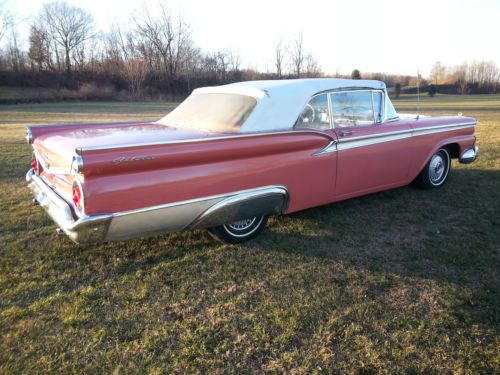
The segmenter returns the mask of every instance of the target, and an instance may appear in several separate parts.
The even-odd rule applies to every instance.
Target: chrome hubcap
[[[434,155],[431,160],[429,167],[429,174],[431,181],[435,183],[439,181],[442,178],[445,171],[445,162],[442,156],[440,155]]]
[[[242,231],[247,229],[253,225],[257,218],[255,217],[253,218],[240,220],[227,225],[230,228],[237,231]]]

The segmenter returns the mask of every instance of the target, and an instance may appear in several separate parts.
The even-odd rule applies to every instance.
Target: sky
[[[252,0],[248,1],[226,0],[167,0],[166,4],[173,14],[181,15],[190,26],[195,44],[205,51],[230,48],[239,54],[243,68],[253,68],[263,71],[274,71],[272,58],[274,45],[280,38],[289,43],[299,36],[303,36],[304,48],[318,60],[323,72],[333,74],[337,72],[345,74],[356,68],[363,72],[380,72],[415,75],[418,69],[424,76],[428,74],[434,62],[440,61],[447,66],[475,60],[492,60],[500,66],[500,0],[378,0],[372,1],[350,0]],[[153,9],[159,0],[66,0],[70,3],[88,9],[93,15],[100,30],[107,31],[113,23],[130,24],[130,18],[146,5]],[[27,22],[34,17],[45,1],[39,0],[8,0],[8,6],[20,20]]]

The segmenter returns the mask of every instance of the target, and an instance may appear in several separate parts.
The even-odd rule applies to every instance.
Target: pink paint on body
[[[269,185],[282,185],[288,188],[290,195],[289,213],[365,194],[405,185],[412,181],[435,151],[441,146],[453,144],[461,153],[474,145],[473,127],[420,135],[410,133],[421,129],[476,121],[465,117],[441,117],[404,120],[369,126],[336,129],[323,132],[296,130],[253,135],[225,134],[223,139],[219,139],[222,134],[203,133],[181,130],[153,123],[91,125],[75,125],[64,127],[32,127],[35,150],[43,157],[50,159],[53,166],[68,170],[67,174],[60,176],[44,171],[42,175],[66,200],[70,199],[73,176],[68,172],[75,149],[80,149],[84,164],[82,183],[85,197],[85,214],[92,215],[125,211]],[[337,149],[323,154],[317,154],[331,144],[332,140],[338,140]],[[378,137],[386,137],[384,141],[372,143]],[[87,147],[104,147],[96,150],[86,150]],[[129,148],[128,144],[147,143]],[[369,141],[366,145],[362,143],[364,138]]]

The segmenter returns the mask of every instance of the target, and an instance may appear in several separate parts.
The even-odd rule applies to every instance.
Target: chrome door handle
[[[340,131],[339,134],[342,138],[343,137],[348,135],[352,135],[353,133],[353,131],[347,130],[345,131]]]

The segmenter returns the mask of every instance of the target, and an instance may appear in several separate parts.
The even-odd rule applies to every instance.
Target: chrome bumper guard
[[[466,151],[465,151],[459,159],[459,162],[464,164],[468,164],[471,163],[476,160],[478,151],[478,147],[476,146],[473,147],[473,148]]]
[[[78,243],[95,243],[140,237],[162,233],[166,233],[194,229],[207,228],[229,223],[251,217],[272,214],[282,214],[287,210],[289,201],[289,194],[285,186],[269,186],[219,195],[194,199],[162,205],[115,213],[81,217],[76,219],[69,204],[64,200],[30,169],[25,177],[37,202],[41,205],[60,228],[74,241]]]

